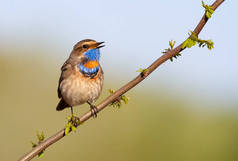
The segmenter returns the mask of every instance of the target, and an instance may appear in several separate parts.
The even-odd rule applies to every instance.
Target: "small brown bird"
[[[92,114],[96,117],[98,111],[92,103],[98,99],[101,93],[103,84],[103,71],[99,63],[100,53],[99,48],[104,47],[103,42],[97,42],[94,40],[89,39],[85,39],[77,43],[74,47],[69,57],[66,61],[61,68],[61,75],[59,80],[58,89],[58,97],[61,99],[57,106],[56,111],[60,111],[70,106],[72,115],[73,115],[73,106],[81,105],[87,102],[90,105]]]

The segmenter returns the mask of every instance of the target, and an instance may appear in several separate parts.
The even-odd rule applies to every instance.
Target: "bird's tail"
[[[66,107],[70,107],[69,106],[63,99],[61,99],[56,108],[57,111],[60,111],[66,108]]]

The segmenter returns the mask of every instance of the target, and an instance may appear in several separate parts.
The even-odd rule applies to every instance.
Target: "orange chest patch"
[[[84,67],[89,68],[95,68],[99,65],[98,61],[93,60],[95,61],[90,61],[84,64]]]

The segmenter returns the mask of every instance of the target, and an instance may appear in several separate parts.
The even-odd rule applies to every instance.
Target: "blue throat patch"
[[[87,76],[94,77],[97,73],[99,69],[99,64],[97,67],[93,68],[88,68],[83,65],[85,64],[80,63],[82,64],[78,64],[78,67],[81,72],[82,73]],[[95,48],[96,49],[91,49],[86,52],[85,52],[84,56],[89,60],[87,61],[99,61],[100,57],[100,53],[99,49]]]
[[[96,49],[91,49],[87,51],[84,55],[87,59],[88,57],[89,62],[90,61],[96,60],[99,61],[100,57],[100,52],[98,48],[94,48]]]

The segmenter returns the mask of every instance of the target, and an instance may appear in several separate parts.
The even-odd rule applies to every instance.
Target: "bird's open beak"
[[[104,47],[106,45],[100,45],[104,43],[105,42],[98,42],[97,45],[96,49],[97,47],[98,49]]]

